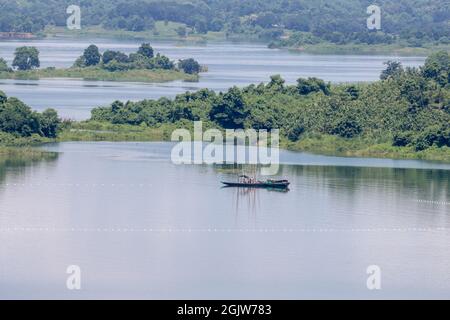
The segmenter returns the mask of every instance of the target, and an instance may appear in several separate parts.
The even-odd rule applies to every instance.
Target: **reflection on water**
[[[20,177],[26,174],[27,171],[34,167],[39,166],[48,166],[51,162],[56,161],[58,157],[58,153],[52,152],[36,152],[30,151],[27,153],[14,152],[11,154],[0,154],[0,183],[5,180],[8,175],[8,179],[12,179],[14,177]]]
[[[65,143],[50,146],[46,149],[60,152],[58,159],[49,165],[33,165],[19,175],[6,174],[0,184],[0,297],[119,298],[338,298],[411,298],[426,297],[449,298],[450,286],[450,187],[450,165],[417,161],[384,161],[385,169],[370,159],[324,157],[298,153],[282,152],[280,157],[288,163],[281,166],[280,177],[289,179],[292,184],[289,192],[276,192],[264,189],[222,188],[220,181],[234,179],[236,173],[226,168],[207,166],[178,166],[170,162],[171,143]],[[75,293],[65,290],[66,267],[73,264],[80,265],[83,272],[84,290]],[[375,293],[366,289],[366,267],[375,264],[383,270],[383,290]],[[320,166],[304,165],[314,161],[315,156]],[[346,162],[347,166],[334,166],[339,161]]]

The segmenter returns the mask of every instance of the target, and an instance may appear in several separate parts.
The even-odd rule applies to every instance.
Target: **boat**
[[[221,182],[227,187],[235,187],[252,188],[283,189],[287,189],[291,183],[287,180],[274,180],[270,179],[265,181],[261,181],[254,179],[250,178],[247,176],[240,176],[240,181],[236,182]]]

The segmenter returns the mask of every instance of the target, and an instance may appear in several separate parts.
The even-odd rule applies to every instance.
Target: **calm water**
[[[10,160],[0,162],[0,298],[334,298],[450,298],[450,165],[418,161],[402,161],[327,157],[288,152],[281,153],[282,166],[280,176],[289,178],[293,185],[288,193],[257,190],[220,189],[220,181],[235,178],[227,169],[211,166],[176,166],[169,161],[171,143],[66,143],[49,146],[49,150],[59,152],[57,157],[29,163]],[[82,271],[82,291],[73,292],[66,289],[66,267],[79,264]],[[366,288],[366,267],[377,264],[382,269],[382,290],[374,292]]]
[[[314,55],[294,53],[284,50],[268,49],[265,45],[224,43],[212,43],[201,46],[187,45],[171,42],[152,42],[157,51],[167,55],[174,60],[190,57],[197,59],[200,63],[208,66],[210,72],[202,74],[199,83],[189,83],[178,81],[161,84],[147,84],[56,79],[36,81],[0,80],[0,89],[9,95],[18,97],[37,110],[41,110],[50,107],[56,108],[63,117],[77,119],[87,119],[93,107],[110,104],[113,100],[139,100],[151,98],[168,97],[190,90],[208,88],[220,91],[226,90],[234,85],[241,86],[268,81],[270,75],[280,74],[290,83],[294,83],[300,77],[317,77],[334,82],[374,81],[378,79],[384,62],[388,60],[401,60],[406,67],[423,65],[424,57],[412,57],[336,55]],[[97,43],[102,52],[107,49],[120,50],[128,53],[136,51],[141,42],[135,41],[107,40],[64,40],[12,41],[0,41],[0,57],[4,57],[11,63],[15,48],[24,45],[36,46],[40,51],[42,67],[54,66],[59,67],[69,67],[90,43]]]

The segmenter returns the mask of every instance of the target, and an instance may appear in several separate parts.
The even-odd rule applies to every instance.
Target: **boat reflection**
[[[239,221],[241,218],[245,218],[245,214],[256,226],[257,222],[257,215],[261,208],[260,195],[261,192],[265,192],[288,193],[290,190],[287,188],[283,189],[277,188],[268,188],[260,189],[262,188],[242,187],[236,187],[224,186],[220,189],[234,190],[233,197],[234,204],[235,222],[236,227],[239,227]]]

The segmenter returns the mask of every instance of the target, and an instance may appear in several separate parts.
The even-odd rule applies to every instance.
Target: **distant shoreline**
[[[294,47],[281,45],[265,40],[232,34],[227,37],[225,33],[221,32],[209,32],[206,34],[194,34],[183,37],[171,33],[155,35],[152,31],[135,32],[119,30],[109,30],[97,27],[89,27],[78,31],[68,30],[64,28],[50,28],[45,31],[46,38],[89,38],[96,37],[110,39],[160,41],[174,41],[182,43],[203,44],[210,42],[241,42],[261,44],[266,45],[270,48],[275,49],[283,49],[295,52],[314,54],[350,54],[373,55],[387,54],[405,56],[426,56],[433,52],[444,50],[450,52],[450,45],[415,47],[402,46],[397,44],[379,44],[375,45],[359,44],[347,44],[339,45],[325,42],[317,44],[298,47]]]

